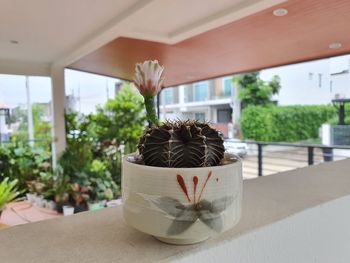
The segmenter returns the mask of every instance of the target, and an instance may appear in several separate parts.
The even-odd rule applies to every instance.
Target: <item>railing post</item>
[[[313,165],[314,163],[314,147],[310,147],[309,145],[308,150],[308,165]]]
[[[329,162],[333,161],[333,148],[331,147],[324,147],[323,149],[322,147],[323,157],[323,158],[325,162]]]
[[[258,147],[258,176],[262,176],[263,174],[263,164],[262,157],[263,159],[262,145],[258,143],[257,145]]]

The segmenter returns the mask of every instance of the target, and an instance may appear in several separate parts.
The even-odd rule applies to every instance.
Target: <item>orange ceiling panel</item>
[[[129,80],[133,78],[135,63],[150,59],[158,59],[165,67],[165,86],[171,86],[237,73],[250,71],[321,58],[350,53],[350,0],[292,0],[285,3],[193,37],[173,45],[122,37],[118,38],[68,66],[70,68]],[[276,8],[286,8],[288,12],[287,16],[277,17],[271,13]],[[329,43],[338,42],[342,43],[341,49],[329,49]]]

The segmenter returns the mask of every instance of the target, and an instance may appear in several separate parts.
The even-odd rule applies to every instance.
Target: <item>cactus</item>
[[[223,138],[221,134],[207,123],[203,123],[188,120],[183,122],[182,121],[170,122],[155,126],[146,130],[138,145],[139,152],[145,165],[161,167],[197,167],[214,166],[219,165],[224,156],[225,149],[223,145]]]

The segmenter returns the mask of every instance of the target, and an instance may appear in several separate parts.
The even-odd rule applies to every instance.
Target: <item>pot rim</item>
[[[225,155],[224,159],[229,160],[230,158],[234,158],[238,161],[233,162],[233,163],[215,166],[199,167],[193,167],[189,168],[185,167],[167,167],[147,166],[148,165],[134,163],[128,160],[128,156],[129,157],[137,155],[136,153],[132,153],[132,154],[125,155],[123,158],[123,167],[126,162],[127,164],[128,165],[133,166],[136,168],[140,168],[148,170],[156,170],[165,172],[168,171],[174,171],[175,168],[178,171],[205,171],[209,170],[216,171],[225,169],[231,169],[237,166],[241,166],[242,162],[241,158],[239,156],[232,154],[225,153]]]

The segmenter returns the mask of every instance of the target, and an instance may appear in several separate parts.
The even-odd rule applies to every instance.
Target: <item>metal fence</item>
[[[265,142],[245,141],[249,146],[248,154],[243,159],[243,175],[245,179],[286,171],[320,163],[350,158],[350,146],[340,145],[324,146],[326,145],[308,144],[285,143],[269,142]]]

